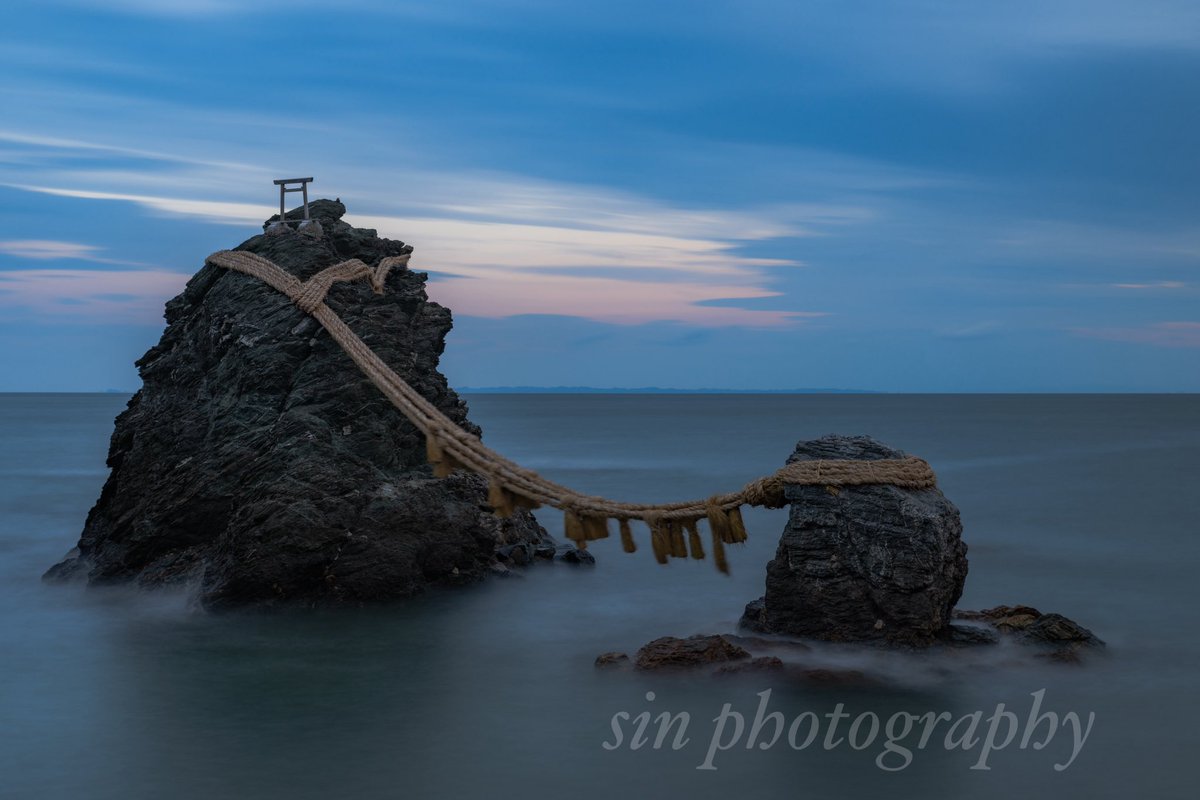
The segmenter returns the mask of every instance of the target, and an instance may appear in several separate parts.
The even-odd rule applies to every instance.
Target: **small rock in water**
[[[595,666],[598,668],[608,668],[622,666],[627,666],[630,662],[629,656],[621,652],[610,652],[599,655],[595,660]]]
[[[1067,663],[1080,663],[1086,651],[1097,651],[1105,648],[1105,643],[1091,631],[1066,617],[1056,613],[1043,613],[1029,606],[999,606],[981,611],[955,611],[956,618],[985,623],[991,626],[1002,635],[1010,636],[1019,642],[1034,646],[1042,657]]]
[[[559,560],[569,564],[584,565],[595,565],[595,558],[591,552],[579,548],[569,547],[560,552],[557,557]]]
[[[720,635],[699,635],[684,639],[668,636],[657,639],[642,647],[636,654],[635,665],[640,670],[677,669],[733,661],[750,658],[750,653],[743,648]]]

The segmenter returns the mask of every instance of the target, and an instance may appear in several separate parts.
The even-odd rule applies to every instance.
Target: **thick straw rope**
[[[745,541],[746,533],[740,511],[742,505],[776,508],[785,505],[784,486],[790,484],[821,485],[836,493],[838,486],[885,484],[911,489],[927,489],[936,486],[936,477],[927,462],[917,457],[877,460],[811,460],[792,463],[735,491],[700,500],[661,504],[624,503],[581,493],[553,482],[487,448],[479,438],[463,430],[417,392],[373,352],[323,300],[334,283],[366,278],[376,293],[381,295],[389,270],[406,265],[410,255],[384,258],[374,270],[356,259],[334,265],[303,282],[265,258],[244,251],[220,251],[206,258],[207,263],[253,276],[289,297],[298,307],[315,318],[363,372],[426,437],[428,456],[439,478],[462,466],[489,479],[489,503],[504,517],[518,509],[547,505],[563,510],[565,534],[583,548],[588,540],[608,537],[608,519],[617,519],[624,548],[628,553],[637,550],[628,521],[638,519],[650,526],[652,547],[660,564],[670,557],[706,557],[696,527],[697,520],[706,519],[711,530],[714,560],[721,571],[728,572],[723,545]]]

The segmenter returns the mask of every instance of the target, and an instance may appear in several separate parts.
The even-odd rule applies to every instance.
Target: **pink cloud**
[[[100,248],[95,246],[70,242],[47,240],[8,240],[0,242],[0,254],[36,260],[53,260],[66,259],[93,260]]]
[[[31,269],[0,272],[0,308],[22,309],[41,315],[66,315],[94,320],[151,323],[161,321],[164,301],[182,291],[189,275],[162,270],[91,270]]]
[[[629,325],[657,321],[675,321],[717,327],[736,326],[775,327],[793,324],[801,318],[824,316],[820,313],[749,309],[727,306],[698,305],[707,301],[756,299],[777,296],[775,292],[752,287],[702,282],[674,281],[640,281],[597,277],[498,271],[478,277],[454,277],[432,281],[429,288],[431,298],[452,308],[456,313],[491,318],[498,318],[522,314],[548,314],[580,317],[608,323]]]

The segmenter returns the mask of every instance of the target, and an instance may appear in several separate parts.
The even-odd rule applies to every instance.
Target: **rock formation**
[[[410,596],[431,585],[469,582],[491,572],[500,559],[517,564],[554,553],[553,544],[527,511],[503,520],[491,515],[484,480],[464,471],[436,480],[427,466],[423,435],[393,408],[322,329],[284,296],[252,277],[205,265],[166,307],[163,338],[137,362],[143,385],[116,420],[108,457],[111,473],[87,519],[77,549],[47,573],[48,579],[84,575],[91,584],[133,581],[145,587],[184,583],[195,586],[202,604],[210,608],[293,603],[316,604],[358,603]],[[479,431],[437,367],[452,320],[449,310],[427,300],[424,273],[393,269],[381,296],[361,282],[334,285],[326,301],[405,380],[464,429]],[[237,248],[264,256],[302,279],[343,260],[357,257],[369,265],[412,248],[343,222],[344,205],[323,199],[309,205],[321,232],[256,235]]]
[[[625,653],[609,652],[596,659],[596,667],[706,671],[716,674],[778,674],[781,680],[823,684],[864,686],[906,681],[908,668],[925,662],[909,662],[897,671],[875,658],[857,659],[870,672],[848,666],[857,643],[921,648],[920,656],[971,649],[1017,663],[1030,658],[1077,664],[1105,646],[1092,632],[1059,614],[1045,614],[1027,606],[1002,606],[978,612],[955,610],[968,570],[959,512],[936,488],[915,490],[889,485],[842,486],[790,485],[783,490],[792,510],[774,558],[768,565],[765,596],[748,604],[740,626],[765,636],[717,634],[657,638],[640,649],[632,663]],[[808,459],[897,459],[906,455],[868,437],[829,436],[799,443],[788,463]],[[1020,646],[1014,653],[998,645],[1007,640]],[[954,660],[969,669],[984,662]]]
[[[747,606],[742,625],[756,631],[840,641],[885,641],[917,645],[929,645],[950,623],[952,609],[961,595],[968,568],[959,512],[938,489],[910,490],[888,485],[829,487],[791,484],[784,491],[792,509],[775,557],[768,565],[765,597]],[[868,437],[829,436],[799,443],[787,463],[807,459],[900,459],[906,455]]]

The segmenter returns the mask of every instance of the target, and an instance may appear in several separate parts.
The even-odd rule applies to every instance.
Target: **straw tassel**
[[[511,517],[515,509],[512,495],[496,480],[492,479],[489,483],[488,498],[488,502],[492,507],[495,514],[500,517]]]
[[[447,477],[450,471],[447,467],[445,459],[445,455],[435,434],[432,431],[426,434],[426,448],[427,460],[431,464],[435,477],[442,478]]]
[[[587,540],[597,540],[607,538],[609,534],[607,522],[607,518],[596,516],[586,515],[582,517],[582,527]]]
[[[741,512],[740,506],[731,509],[728,513],[728,517],[735,544],[744,542],[748,539],[748,535]]]
[[[581,519],[577,513],[569,508],[564,511],[564,533],[566,537],[574,542],[579,549],[586,549],[586,537]]]
[[[723,543],[730,543],[732,540],[732,531],[728,515],[714,502],[708,502],[706,509],[706,514],[709,525],[714,535],[718,537]]]
[[[619,532],[624,552],[629,553],[634,553],[637,549],[636,543],[633,538],[629,519],[619,519]]]
[[[718,531],[713,529],[712,534],[713,559],[716,567],[722,574],[729,575],[729,568],[725,553],[723,541]]]
[[[513,505],[517,509],[533,510],[540,508],[542,504],[538,501],[521,495],[516,493],[509,492],[509,496]]]
[[[651,544],[657,563],[662,564],[666,564],[668,560],[669,550],[669,543],[664,524],[660,517],[656,515],[648,515],[645,519],[650,528],[651,536]]]
[[[705,558],[705,554],[697,528],[697,521],[692,519],[688,519],[683,524],[688,536],[688,542],[691,558],[701,560]]]
[[[670,557],[681,558],[687,558],[688,552],[685,537],[679,520],[672,519],[666,522],[667,532],[669,539]]]

